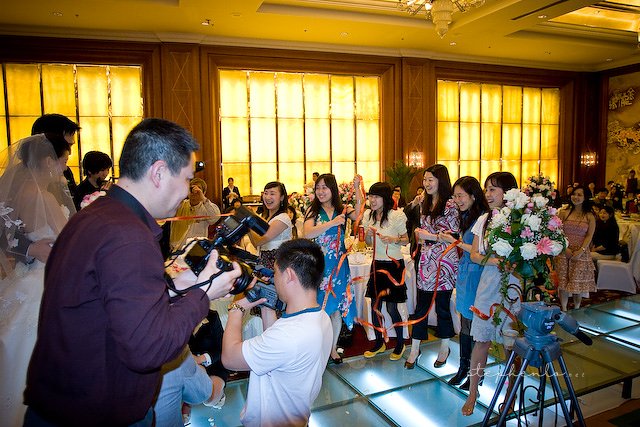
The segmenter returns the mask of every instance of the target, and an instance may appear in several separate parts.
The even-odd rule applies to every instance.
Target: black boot
[[[459,335],[460,347],[460,364],[459,369],[455,376],[451,378],[448,382],[448,384],[453,385],[460,385],[467,376],[469,372],[470,368],[470,360],[473,343],[473,338],[469,335],[461,334]]]
[[[458,388],[461,390],[469,391],[470,387],[470,377],[467,377],[466,381]],[[479,386],[483,384],[484,377],[483,375],[480,379],[478,384]]]

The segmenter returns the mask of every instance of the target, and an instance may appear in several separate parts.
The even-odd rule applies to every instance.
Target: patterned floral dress
[[[559,289],[574,294],[583,294],[596,291],[595,274],[595,266],[588,251],[581,251],[580,248],[588,231],[590,221],[584,216],[577,220],[573,218],[568,218],[563,221],[563,226],[564,232],[569,242],[568,248],[574,253],[580,253],[577,257],[569,259],[563,254],[555,258],[556,271],[559,278]]]
[[[422,290],[427,291],[434,291],[436,282],[436,274],[439,263],[440,267],[438,286],[438,290],[453,290],[456,281],[458,268],[459,258],[457,250],[451,250],[444,256],[440,262],[438,261],[444,252],[448,245],[446,242],[436,242],[429,244],[426,242],[422,246],[422,250],[419,259],[419,265],[417,277],[417,287]],[[440,232],[448,231],[459,232],[459,216],[457,207],[451,199],[446,202],[443,214],[437,217],[434,222],[429,216],[422,215],[420,227],[428,232],[436,234]]]
[[[317,301],[321,306],[324,302],[326,293],[329,283],[329,279],[332,275],[332,291],[328,295],[324,310],[329,315],[333,314],[336,310],[339,310],[346,325],[350,329],[352,328],[356,314],[356,310],[353,284],[352,286],[348,260],[345,257],[339,272],[335,271],[342,256],[346,251],[344,240],[345,227],[341,225],[340,240],[339,244],[337,241],[338,227],[332,227],[313,239],[321,247],[324,254],[325,268],[322,282],[318,294]],[[333,216],[330,220],[324,210],[321,207],[316,220],[316,224],[320,224],[328,222],[339,214],[335,210]]]

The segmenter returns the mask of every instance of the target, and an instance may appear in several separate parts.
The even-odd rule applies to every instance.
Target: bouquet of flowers
[[[84,196],[83,199],[80,204],[81,209],[85,208],[99,198],[106,195],[106,191],[96,191],[94,192]]]
[[[489,248],[487,256],[494,254],[499,257],[499,268],[502,272],[501,283],[501,293],[506,298],[509,285],[509,273],[512,272],[529,285],[523,290],[524,297],[535,286],[533,278],[540,277],[544,279],[544,298],[548,300],[549,294],[554,293],[557,285],[550,260],[564,251],[569,244],[562,230],[562,222],[557,215],[557,210],[549,205],[547,195],[554,191],[552,185],[548,188],[537,186],[538,192],[528,196],[526,187],[524,192],[518,189],[511,189],[504,196],[505,206],[499,210],[494,210],[492,218],[487,228]]]
[[[529,177],[526,182],[523,189],[524,192],[527,196],[532,197],[539,195],[546,198],[550,201],[557,197],[557,193],[554,187],[554,182],[552,182],[548,176],[543,176],[540,172],[540,174]]]
[[[353,182],[348,182],[338,184],[338,189],[341,200],[344,206],[348,205],[354,208],[355,204],[355,190]]]

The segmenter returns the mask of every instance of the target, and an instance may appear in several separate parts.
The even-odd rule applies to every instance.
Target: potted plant
[[[400,186],[402,193],[405,197],[409,197],[409,187],[412,179],[421,171],[417,168],[406,165],[402,160],[396,160],[392,166],[386,168],[385,171],[388,181],[392,186]]]

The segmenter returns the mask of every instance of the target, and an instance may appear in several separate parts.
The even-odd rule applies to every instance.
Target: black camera
[[[241,206],[237,209],[235,214],[221,218],[215,225],[215,234],[212,240],[203,239],[195,241],[184,258],[186,263],[197,277],[205,267],[212,251],[216,249],[218,253],[218,259],[216,265],[221,271],[229,271],[233,270],[232,262],[237,262],[241,269],[241,275],[236,280],[233,288],[230,293],[237,294],[244,292],[248,300],[253,302],[261,298],[267,298],[266,302],[261,304],[274,309],[284,310],[286,304],[278,299],[273,280],[273,271],[259,264],[259,257],[232,245],[253,229],[258,235],[264,235],[268,229],[268,223],[245,207]],[[256,276],[258,280],[251,289],[247,289]]]

